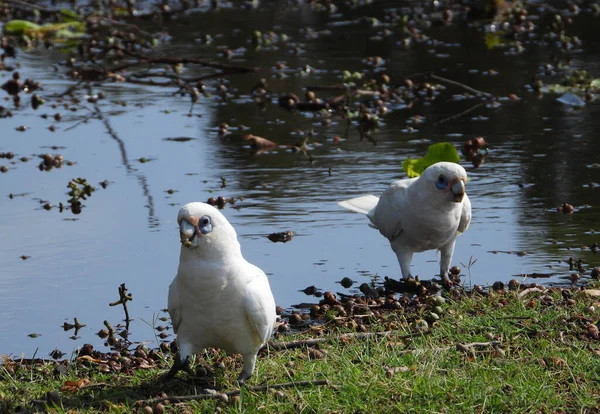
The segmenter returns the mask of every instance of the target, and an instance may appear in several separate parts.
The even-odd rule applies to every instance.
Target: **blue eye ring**
[[[211,232],[212,230],[212,225],[211,220],[209,216],[202,216],[198,221],[198,225],[199,229],[202,234],[207,234]]]
[[[436,188],[440,190],[444,190],[445,189],[448,187],[448,182],[447,178],[443,175],[440,175],[437,180],[435,184]]]

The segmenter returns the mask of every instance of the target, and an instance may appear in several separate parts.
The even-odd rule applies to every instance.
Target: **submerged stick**
[[[225,71],[229,73],[246,73],[255,72],[262,69],[259,67],[252,67],[242,66],[212,62],[202,59],[183,57],[153,57],[140,54],[132,54],[131,56],[138,59],[137,61],[125,63],[105,70],[108,72],[115,72],[145,64],[155,64],[178,65],[193,64]]]
[[[459,118],[466,115],[487,104],[487,100],[486,102],[481,102],[476,104],[461,112],[451,116],[447,117],[433,123],[435,124],[432,125],[436,126],[441,125],[445,123]]]
[[[127,289],[124,282],[118,288],[120,299],[117,301],[110,303],[109,302],[109,306],[116,306],[120,304],[122,305],[124,310],[126,327],[125,329],[128,333],[129,329],[129,325],[131,320],[129,314],[127,306],[127,302],[132,300],[132,295],[127,293]]]
[[[433,79],[441,82],[460,87],[469,92],[476,95],[483,95],[489,98],[494,98],[494,95],[487,92],[477,90],[463,83],[446,78],[440,76],[433,73],[432,72],[429,76]]]

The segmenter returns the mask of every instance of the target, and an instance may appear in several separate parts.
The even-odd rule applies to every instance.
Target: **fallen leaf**
[[[107,362],[99,359],[94,358],[88,355],[84,355],[77,358],[77,361],[82,361],[90,363],[101,364],[103,364]]]
[[[310,359],[322,359],[325,357],[325,353],[319,350],[311,348],[308,352]]]
[[[64,385],[61,387],[61,391],[68,391],[74,393],[78,391],[78,390],[87,386],[90,382],[90,380],[86,378],[85,378],[74,381],[66,381]]]
[[[405,171],[410,178],[419,176],[426,168],[438,162],[443,161],[458,163],[460,162],[460,157],[456,149],[452,143],[443,142],[430,145],[427,153],[424,157],[412,159],[409,157],[405,159],[402,165],[403,170]]]
[[[136,368],[145,369],[149,369],[153,367],[155,365],[150,363],[147,360],[143,359],[142,359],[136,367]]]
[[[557,357],[552,357],[553,365],[558,366],[563,368],[567,367],[567,364],[565,360]]]

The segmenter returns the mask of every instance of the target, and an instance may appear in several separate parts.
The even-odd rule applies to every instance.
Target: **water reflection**
[[[0,150],[30,156],[46,151],[48,145],[64,146],[64,157],[76,161],[76,165],[42,173],[31,163],[16,164],[2,179],[0,261],[2,265],[0,319],[0,353],[46,353],[57,346],[67,351],[84,342],[101,343],[94,336],[106,318],[114,323],[123,318],[120,309],[107,307],[117,296],[117,288],[124,281],[135,299],[130,305],[133,338],[144,340],[154,337],[150,324],[166,303],[166,292],[177,266],[179,243],[175,221],[179,205],[213,196],[244,198],[223,211],[238,231],[246,258],[268,272],[277,303],[284,306],[312,300],[297,290],[314,284],[323,290],[344,291],[336,282],[347,276],[362,283],[375,276],[400,277],[397,261],[385,239],[367,226],[366,218],[341,210],[336,201],[368,193],[380,194],[390,182],[404,176],[400,167],[404,157],[422,155],[430,142],[450,141],[460,148],[465,139],[484,135],[491,152],[479,170],[464,163],[469,175],[468,192],[474,206],[472,227],[457,240],[454,264],[478,260],[465,274],[466,283],[486,284],[528,273],[552,273],[551,283],[571,274],[566,259],[581,258],[587,267],[597,265],[598,257],[585,247],[597,241],[600,189],[583,185],[600,182],[600,168],[587,168],[596,161],[600,143],[593,139],[599,105],[591,104],[582,111],[569,110],[547,95],[540,100],[524,89],[538,66],[550,59],[554,49],[530,44],[526,55],[512,56],[484,47],[477,28],[464,25],[432,29],[428,35],[445,43],[416,44],[407,49],[397,44],[405,34],[395,33],[379,42],[370,38],[380,30],[361,23],[334,28],[326,15],[276,2],[252,11],[223,10],[187,16],[187,20],[165,23],[175,37],[172,45],[160,47],[166,53],[220,60],[218,45],[248,50],[233,62],[270,68],[284,60],[289,70],[284,78],[267,71],[231,77],[226,83],[232,99],[202,98],[190,118],[187,98],[173,97],[173,90],[123,84],[103,86],[107,99],[102,107],[105,123],[94,120],[67,131],[77,119],[65,117],[54,134],[47,129],[50,122],[39,118],[41,112],[55,113],[49,108],[23,110],[13,118],[1,120],[4,130]],[[396,83],[413,74],[432,71],[496,95],[518,94],[520,102],[504,101],[499,108],[482,107],[468,116],[436,125],[438,121],[470,108],[480,98],[454,99],[465,91],[448,85],[433,105],[390,111],[376,133],[377,145],[361,140],[353,127],[347,140],[335,144],[331,138],[345,134],[347,124],[339,118],[326,127],[312,114],[291,113],[271,102],[261,109],[249,99],[253,86],[265,76],[274,95],[290,92],[303,96],[305,86],[339,84],[341,69],[363,70],[363,57],[379,55],[386,61],[385,71]],[[78,175],[93,183],[110,180],[109,188],[95,192],[76,222],[63,220],[74,216],[41,210],[35,197],[57,202],[65,199],[66,183]],[[304,155],[281,148],[258,156],[238,140],[218,136],[217,129],[222,122],[288,146],[299,141],[304,132],[314,130],[312,163]],[[45,70],[63,57],[53,52],[38,51],[23,57],[23,76],[43,81],[47,92],[66,90],[72,83]],[[265,50],[254,50],[249,40],[254,30],[266,28],[290,35],[290,41]],[[429,279],[439,271],[436,254],[429,252],[414,256],[413,272]],[[88,326],[80,330],[81,340],[73,341],[58,327],[75,316]],[[583,40],[597,45],[592,18],[583,15],[576,29]],[[576,59],[591,71],[598,69],[599,48],[587,47]],[[290,243],[271,243],[265,235],[288,230],[298,233]],[[402,133],[408,119],[417,114],[426,117],[417,134]],[[367,13],[383,20],[383,10],[396,2],[376,2]],[[566,201],[579,208],[569,217],[554,210]],[[306,64],[319,70],[306,77],[297,73]],[[182,136],[196,138],[186,142],[170,142],[163,138]],[[343,20],[354,20],[362,11],[344,11]],[[213,45],[195,41],[207,33],[213,37]],[[332,30],[314,39],[306,32],[309,27],[316,33]],[[25,133],[13,132],[24,122],[31,128]],[[126,109],[109,102],[117,100],[128,101]],[[189,75],[210,73],[205,69],[193,69]],[[10,200],[6,194],[32,193]],[[142,157],[155,159],[143,164],[134,161]],[[33,332],[43,334],[35,340],[25,336]],[[212,93],[218,80],[207,82]],[[227,187],[221,189],[221,176],[227,179]]]

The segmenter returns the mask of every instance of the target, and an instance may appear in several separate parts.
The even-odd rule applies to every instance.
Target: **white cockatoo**
[[[440,263],[440,273],[443,279],[447,279],[454,249],[456,237],[467,229],[471,220],[471,203],[465,191],[467,175],[463,167],[458,164],[449,162],[440,162],[427,167],[419,177],[395,181],[384,191],[380,198],[370,195],[339,202],[339,206],[367,215],[371,222],[370,226],[379,230],[389,241],[398,258],[403,278],[407,279],[410,275],[410,264],[414,253],[438,248],[441,254]]]
[[[258,351],[272,333],[276,319],[276,306],[267,277],[261,269],[245,260],[242,254],[235,230],[225,217],[215,208],[205,203],[196,202],[187,204],[180,209],[177,220],[182,244],[178,271],[169,288],[168,309],[177,338],[179,352],[171,370],[163,377],[168,380],[182,368],[190,374],[189,357],[208,347],[219,348],[231,353],[241,354],[243,358],[243,369],[237,380],[242,383],[253,375]]]

